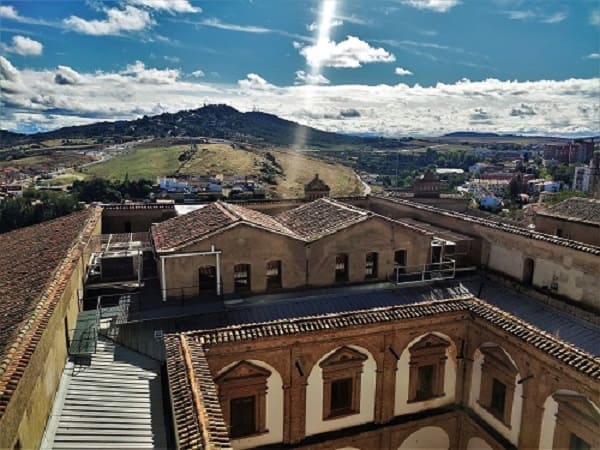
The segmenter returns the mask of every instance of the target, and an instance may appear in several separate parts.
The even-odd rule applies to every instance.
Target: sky
[[[438,135],[455,131],[471,131],[570,136],[600,134],[600,2],[593,0],[122,0],[18,1],[0,0],[0,128],[21,132],[33,132],[106,120],[119,120],[195,108],[211,103],[226,103],[242,111],[259,110],[322,129],[346,133],[391,136]]]

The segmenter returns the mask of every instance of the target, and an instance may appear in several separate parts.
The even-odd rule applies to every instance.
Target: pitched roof
[[[197,241],[237,223],[244,223],[295,238],[300,238],[285,226],[272,217],[265,214],[236,205],[220,202],[215,202],[184,215],[172,218],[160,223],[152,225],[152,236],[157,252],[173,251]]]
[[[600,247],[581,242],[558,237],[525,228],[483,218],[470,216],[462,213],[452,211],[399,198],[394,198],[378,195],[372,197],[395,203],[405,205],[415,209],[426,211],[443,216],[450,217],[505,232],[536,240],[545,241],[553,244],[596,255],[600,255]]]
[[[545,210],[541,210],[537,212],[539,215],[559,218],[565,220],[584,223],[594,225],[600,225],[600,200],[596,199],[576,198],[569,198],[550,207]]]
[[[184,429],[184,442],[193,442],[206,439],[206,430],[214,430],[217,441],[221,443],[223,418],[218,401],[213,395],[215,385],[204,351],[216,345],[251,341],[323,331],[335,332],[340,329],[392,322],[447,314],[468,313],[476,320],[486,321],[565,364],[582,374],[596,380],[600,380],[600,362],[590,354],[562,341],[558,338],[504,311],[470,295],[456,298],[337,313],[306,317],[285,319],[262,323],[252,323],[208,330],[166,335],[165,339],[167,367],[175,412],[175,421],[178,434]],[[187,410],[192,402],[191,373],[196,379],[196,399],[200,393],[202,397],[195,403],[196,411],[193,415]],[[183,364],[200,367],[200,371],[182,369]],[[183,444],[180,448],[198,448]],[[177,405],[182,405],[180,412]]]
[[[305,239],[311,241],[335,232],[352,225],[363,221],[374,215],[372,212],[363,210],[328,198],[322,198],[284,212],[277,216],[277,220],[285,225],[294,232]]]
[[[71,276],[83,249],[100,219],[101,209],[93,207],[66,216],[0,235],[0,318],[0,418],[32,354]]]

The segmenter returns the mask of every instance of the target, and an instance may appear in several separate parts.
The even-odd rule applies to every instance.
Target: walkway
[[[166,449],[167,445],[159,363],[110,341],[103,337],[99,337],[96,350],[87,364],[68,362],[65,367],[41,448],[52,449],[155,448]]]

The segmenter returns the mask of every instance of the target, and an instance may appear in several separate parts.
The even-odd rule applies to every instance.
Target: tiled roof
[[[546,210],[541,210],[537,212],[540,215],[559,218],[566,220],[577,222],[583,222],[589,224],[600,226],[600,200],[595,199],[575,198],[570,198],[550,207]]]
[[[266,229],[270,231],[287,235],[295,238],[299,237],[272,217],[257,211],[251,210],[238,205],[234,205],[220,202],[215,202],[189,213],[152,225],[152,235],[157,251],[172,251],[199,240],[213,233],[221,230],[236,223],[244,223]]]
[[[189,340],[183,335],[166,335],[164,341],[166,356],[166,363],[175,424],[178,443],[178,448],[183,450],[204,449],[226,450],[231,448],[226,425],[224,421],[215,387],[202,346],[195,340]]]
[[[11,397],[22,375],[69,280],[81,254],[100,218],[101,212],[100,208],[91,208],[56,219],[0,235],[0,327],[0,417],[2,416]]]
[[[470,295],[448,299],[347,312],[232,326],[218,329],[167,335],[165,341],[167,352],[167,366],[175,413],[175,419],[178,436],[186,442],[195,442],[202,439],[203,428],[219,430],[218,438],[223,440],[222,429],[223,419],[216,395],[214,382],[205,357],[204,350],[214,345],[252,341],[274,337],[289,336],[321,331],[333,331],[343,328],[353,327],[446,314],[468,312],[476,320],[483,320],[531,345],[586,376],[600,381],[600,361],[588,353],[569,344],[500,309]],[[198,428],[197,415],[188,413],[189,405],[193,403],[189,387],[189,372],[183,366],[186,360],[193,361],[194,371],[200,391],[207,396],[205,409],[209,410]],[[183,446],[180,448],[199,448],[191,446]],[[183,405],[180,412],[177,405]],[[210,422],[214,416],[215,423]]]
[[[548,242],[553,244],[596,255],[600,255],[600,247],[585,243],[557,237],[539,232],[516,226],[464,214],[402,199],[375,195],[374,198],[379,198],[387,201],[404,205],[412,208],[437,214],[443,216],[450,217],[505,232],[518,235],[532,239]]]
[[[322,198],[317,200],[284,212],[277,216],[278,220],[299,235],[305,239],[311,241],[340,230],[349,226],[365,220],[369,217],[373,215],[373,213],[326,198]]]

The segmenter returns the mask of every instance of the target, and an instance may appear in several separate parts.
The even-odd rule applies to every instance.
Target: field
[[[51,171],[61,167],[70,167],[87,163],[93,161],[92,157],[78,153],[61,151],[59,152],[52,152],[52,154],[32,156],[24,158],[11,160],[0,161],[0,168],[7,167],[15,167],[21,169],[40,169],[46,171]]]
[[[356,195],[360,194],[362,189],[361,183],[351,169],[339,164],[331,163],[289,150],[244,148],[226,143],[213,143],[209,144],[198,144],[195,151],[190,152],[189,145],[171,145],[134,148],[116,155],[107,161],[84,168],[86,174],[116,180],[123,180],[126,175],[131,179],[146,178],[154,181],[157,176],[179,174],[236,174],[251,175],[260,179],[270,171],[277,185],[265,184],[271,196],[283,198],[297,197],[303,195],[303,187],[316,173],[331,186],[331,195],[335,196]],[[284,173],[277,173],[277,163]]]

